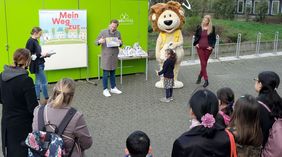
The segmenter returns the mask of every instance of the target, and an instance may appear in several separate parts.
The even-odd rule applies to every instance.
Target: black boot
[[[198,75],[198,80],[197,78],[196,84],[200,84],[201,82],[201,80],[202,76],[200,75]]]
[[[204,84],[203,85],[204,88],[206,88],[209,84],[208,80],[205,80]]]

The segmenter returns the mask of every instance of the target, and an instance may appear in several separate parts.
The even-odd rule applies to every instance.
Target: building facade
[[[237,6],[236,10],[237,14],[246,14],[244,13],[249,12],[249,14],[253,14],[254,15],[258,13],[258,10],[256,6],[262,1],[259,0],[237,0]],[[275,15],[282,14],[282,0],[268,0],[268,7],[267,14],[270,15]]]

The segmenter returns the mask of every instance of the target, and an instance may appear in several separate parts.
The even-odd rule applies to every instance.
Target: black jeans
[[[172,97],[173,89],[174,88],[168,88],[170,89],[166,89],[166,98],[168,98]]]

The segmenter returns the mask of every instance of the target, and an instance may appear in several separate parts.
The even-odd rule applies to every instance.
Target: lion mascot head
[[[157,32],[162,32],[171,33],[175,31],[177,29],[181,29],[185,22],[185,20],[184,11],[180,3],[174,1],[170,1],[166,3],[158,3],[154,5],[150,8],[149,18],[151,22],[153,30]]]

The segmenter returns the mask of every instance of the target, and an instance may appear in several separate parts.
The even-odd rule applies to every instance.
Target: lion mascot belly
[[[184,86],[182,82],[177,80],[180,68],[180,64],[184,56],[183,42],[183,38],[182,34],[181,29],[185,22],[184,11],[179,2],[170,1],[166,3],[158,3],[154,5],[150,8],[150,13],[149,18],[152,24],[152,27],[154,31],[160,32],[157,41],[155,54],[161,70],[164,60],[165,62],[165,50],[169,48],[173,49],[177,55],[177,59],[174,70],[174,88],[181,88]],[[163,88],[163,77],[160,81],[156,82],[155,86],[158,88]]]

